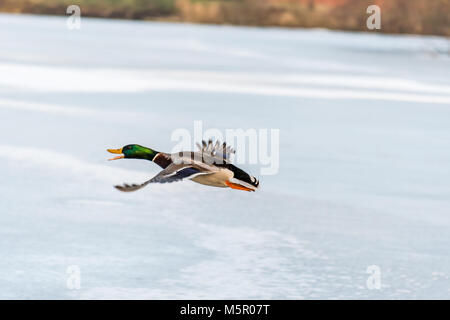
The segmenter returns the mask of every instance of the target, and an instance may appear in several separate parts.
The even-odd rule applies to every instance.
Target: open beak
[[[122,148],[120,149],[107,149],[108,152],[115,154],[120,154],[120,155],[113,158],[107,160],[115,160],[122,159],[126,156],[123,155]]]

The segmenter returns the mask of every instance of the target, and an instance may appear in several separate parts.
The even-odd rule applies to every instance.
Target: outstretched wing
[[[225,141],[222,145],[218,140],[214,145],[212,140],[210,139],[207,144],[203,139],[201,146],[198,142],[197,144],[197,148],[198,146],[200,152],[205,153],[215,158],[229,159],[231,155],[231,154],[235,154],[235,150],[233,150],[229,145],[228,147]]]
[[[193,166],[184,167],[180,167],[180,165],[172,164],[163,170],[151,179],[141,184],[135,184],[129,185],[127,184],[115,186],[115,188],[123,192],[132,192],[140,189],[144,187],[150,183],[170,183],[193,177],[200,174],[208,174],[211,172],[203,172],[200,169]]]

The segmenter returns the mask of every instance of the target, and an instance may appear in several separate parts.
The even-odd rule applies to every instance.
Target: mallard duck
[[[169,183],[188,179],[201,184],[209,186],[226,188],[229,187],[233,189],[248,191],[255,191],[259,186],[259,181],[242,170],[238,168],[229,162],[230,155],[236,152],[224,143],[222,145],[217,141],[214,145],[212,139],[207,142],[202,141],[202,145],[197,144],[199,150],[195,152],[191,151],[170,154],[156,151],[150,148],[134,144],[127,145],[119,149],[107,149],[108,152],[120,155],[108,160],[127,159],[143,159],[152,161],[164,169],[151,179],[141,184],[127,184],[115,186],[116,189],[125,192],[130,192],[138,190],[151,183]]]

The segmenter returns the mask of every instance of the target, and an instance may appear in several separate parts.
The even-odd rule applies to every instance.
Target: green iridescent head
[[[115,154],[120,154],[120,155],[108,160],[116,160],[125,158],[128,159],[143,159],[152,161],[154,157],[158,154],[158,152],[149,148],[145,147],[135,144],[130,144],[118,149],[107,149],[108,152]]]

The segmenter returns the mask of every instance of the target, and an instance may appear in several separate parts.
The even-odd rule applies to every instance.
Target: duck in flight
[[[236,152],[224,143],[222,145],[217,141],[214,145],[212,139],[207,142],[202,141],[202,145],[197,144],[199,150],[195,152],[188,151],[170,154],[156,151],[152,149],[135,144],[127,145],[119,149],[107,149],[108,152],[120,155],[108,160],[129,159],[143,159],[152,161],[164,169],[151,179],[141,184],[127,184],[115,186],[116,189],[125,192],[130,192],[138,190],[151,183],[169,183],[188,179],[201,184],[209,186],[226,188],[229,187],[233,189],[248,191],[255,191],[259,186],[259,181],[254,177],[248,174],[230,163],[230,155]]]

